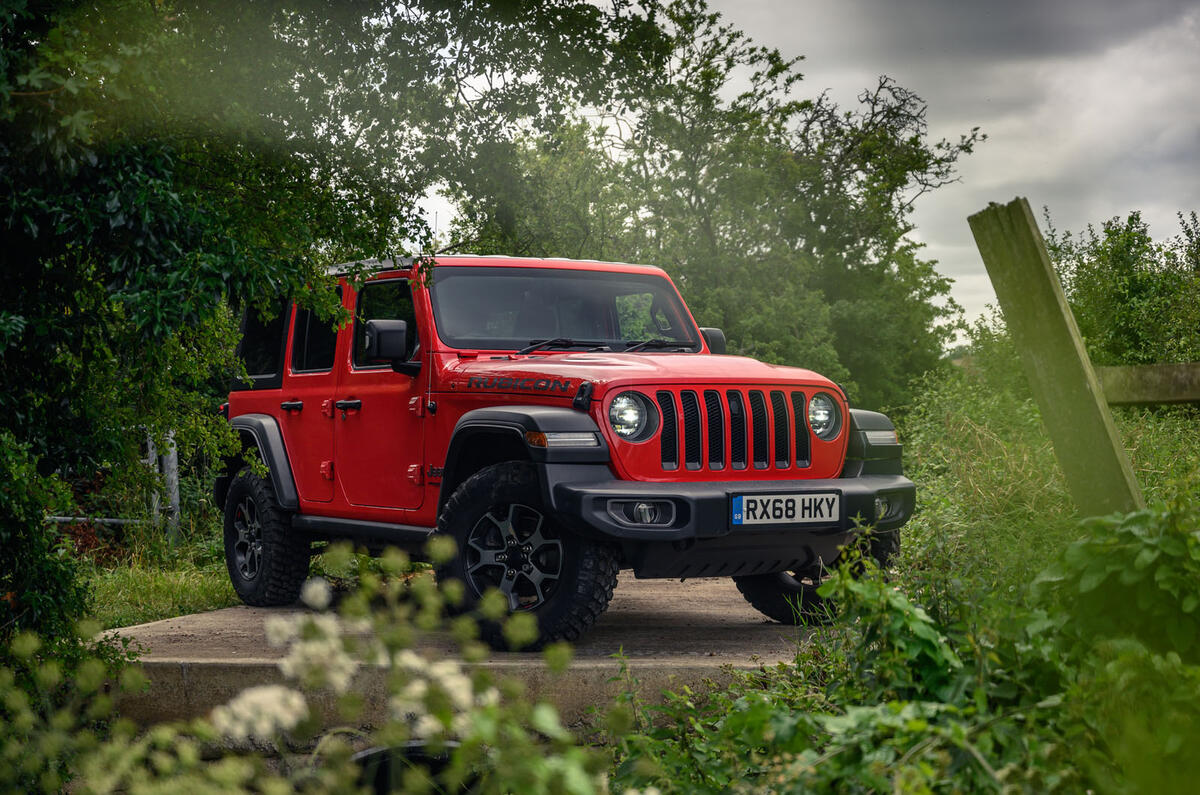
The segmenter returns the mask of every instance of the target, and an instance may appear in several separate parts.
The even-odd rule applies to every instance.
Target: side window
[[[332,326],[329,321],[318,318],[311,310],[297,308],[294,321],[292,358],[291,363],[292,370],[296,372],[322,372],[332,370],[334,360],[337,335],[337,329]],[[340,299],[342,289],[338,287],[337,292]]]
[[[365,357],[365,325],[368,320],[381,319],[403,320],[407,322],[407,359],[412,359],[419,344],[417,323],[409,281],[403,278],[395,278],[368,283],[359,291],[355,315],[353,361],[354,367],[368,367],[377,365]]]
[[[289,306],[281,303],[272,317],[264,321],[257,309],[250,308],[244,313],[242,338],[239,348],[239,354],[251,379],[251,384],[241,384],[237,388],[268,388],[280,385],[281,369],[285,339],[284,334]]]

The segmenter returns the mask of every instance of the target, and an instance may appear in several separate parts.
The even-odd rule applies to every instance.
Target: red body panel
[[[795,480],[838,477],[845,456],[849,413],[843,393],[831,380],[809,370],[765,364],[748,358],[697,353],[591,353],[540,351],[524,356],[505,351],[466,351],[449,348],[435,333],[428,290],[413,281],[413,300],[420,328],[422,372],[416,377],[395,373],[390,368],[352,369],[349,326],[339,334],[333,378],[284,372],[282,388],[230,393],[230,417],[252,412],[270,414],[280,422],[300,493],[300,512],[426,526],[435,526],[440,480],[428,477],[431,469],[441,470],[457,420],[471,409],[503,405],[570,405],[584,380],[592,384],[591,416],[604,434],[612,452],[611,471],[620,479],[655,482]],[[676,396],[692,391],[701,402],[708,391],[723,397],[732,389],[749,401],[751,392],[761,393],[769,430],[786,421],[791,445],[797,430],[808,435],[809,460],[801,462],[793,455],[778,467],[773,450],[766,467],[736,468],[727,450],[717,470],[707,434],[700,437],[701,467],[664,470],[661,441],[662,427],[646,441],[631,443],[612,433],[606,414],[613,397],[627,389],[634,389],[654,401],[659,392]],[[439,265],[600,270],[667,276],[660,269],[647,266],[489,257],[469,258],[439,257]],[[843,430],[833,441],[824,442],[809,433],[804,418],[795,416],[792,393],[809,397],[818,390],[833,396],[841,411]],[[360,411],[320,413],[323,401],[362,399]],[[747,421],[746,442],[749,459],[764,454]],[[303,399],[304,411],[290,414],[280,409],[281,400]],[[320,464],[333,459],[333,482],[321,475]],[[355,308],[355,290],[344,284],[345,306]],[[729,403],[717,401],[723,421],[730,428]],[[685,430],[682,417],[676,417],[676,436],[682,441]],[[774,391],[786,396],[786,401],[771,403]]]

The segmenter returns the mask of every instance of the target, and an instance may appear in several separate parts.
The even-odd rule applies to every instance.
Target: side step
[[[350,539],[386,544],[413,551],[419,551],[434,532],[436,528],[303,514],[294,514],[290,520],[293,528],[323,539],[335,540]]]

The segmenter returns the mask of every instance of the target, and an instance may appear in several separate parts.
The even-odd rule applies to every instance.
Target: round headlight
[[[818,393],[810,399],[808,407],[808,420],[810,428],[817,437],[825,441],[829,441],[837,437],[840,430],[841,417],[835,402],[828,394]]]
[[[615,397],[610,404],[609,413],[610,424],[615,433],[623,439],[636,440],[645,437],[650,426],[650,410],[644,397],[635,392],[623,392]]]

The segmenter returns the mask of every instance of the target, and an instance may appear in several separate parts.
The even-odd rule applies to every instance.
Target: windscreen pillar
[[[967,218],[1008,325],[1073,499],[1083,516],[1132,511],[1145,506],[1139,487],[1096,376],[1026,198],[1017,198],[1006,205],[994,204]]]

